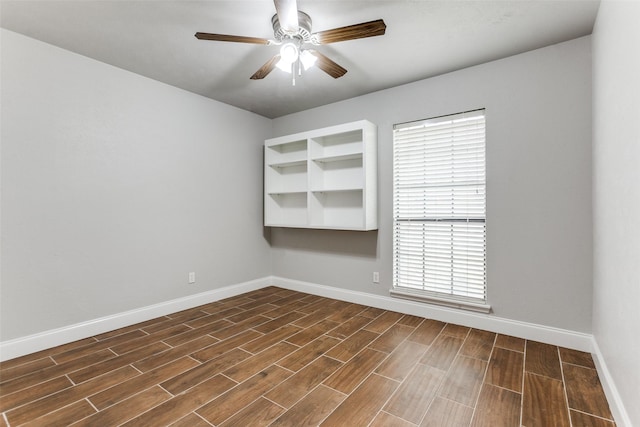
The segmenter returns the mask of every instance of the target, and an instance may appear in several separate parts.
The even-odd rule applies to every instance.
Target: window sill
[[[434,304],[448,307],[472,311],[487,314],[491,312],[491,306],[487,304],[462,300],[444,298],[425,294],[421,292],[412,292],[409,290],[390,289],[390,295],[393,297],[419,302]]]

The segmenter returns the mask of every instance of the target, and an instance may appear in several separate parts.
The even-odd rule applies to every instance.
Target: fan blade
[[[298,22],[297,0],[274,0],[274,2],[280,26],[285,33],[290,34],[297,34],[299,25]]]
[[[325,44],[362,38],[385,35],[386,25],[382,19],[378,20],[347,26],[319,32],[312,35],[312,37],[319,44]]]
[[[232,35],[218,34],[198,32],[195,35],[195,37],[201,40],[223,41],[230,42],[235,42],[257,44],[262,44],[266,45],[271,42],[267,39],[252,37],[240,36]]]
[[[256,80],[265,78],[275,67],[279,61],[281,56],[277,54],[268,61],[249,78],[255,80]]]
[[[334,78],[338,78],[346,74],[347,70],[326,56],[319,52],[315,50],[309,50],[310,53],[314,55],[317,59],[316,66]]]

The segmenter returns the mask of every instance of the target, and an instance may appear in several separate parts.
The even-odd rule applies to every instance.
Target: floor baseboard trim
[[[632,423],[619,393],[616,387],[610,372],[605,362],[605,360],[597,343],[597,341],[594,336],[592,339],[592,353],[600,381],[603,387],[606,396],[609,403],[611,412],[618,427],[632,427]]]
[[[460,310],[401,299],[355,291],[275,276],[271,276],[271,285],[293,290],[389,310],[480,329],[560,346],[582,351],[592,352],[593,346],[593,335],[563,329],[497,317],[493,315]]]
[[[187,309],[269,286],[271,282],[270,276],[228,286],[160,303],[104,317],[11,340],[0,342],[0,361],[4,361],[60,345],[68,343],[148,320]]]

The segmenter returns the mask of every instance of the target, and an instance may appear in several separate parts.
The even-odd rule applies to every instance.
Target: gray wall
[[[487,121],[487,273],[489,301],[496,316],[576,331],[591,332],[592,299],[591,134],[591,38],[579,39],[429,79],[283,117],[274,120],[274,136],[361,119],[368,119],[378,125],[379,160],[378,165],[379,230],[375,232],[333,232],[275,228],[272,233],[273,273],[278,276],[386,296],[392,282],[392,124],[486,107]],[[380,271],[381,285],[371,285],[372,271]]]
[[[593,203],[594,229],[594,306],[593,333],[630,418],[629,425],[640,426],[640,406],[637,401],[640,393],[640,245],[640,95],[640,3],[603,1],[601,4],[593,35],[594,56],[593,67],[594,76]]]
[[[270,249],[262,228],[262,143],[271,130],[271,120],[142,77],[2,29],[2,136],[1,301],[0,336],[3,341],[270,275]],[[196,271],[196,285],[186,285],[189,271]]]

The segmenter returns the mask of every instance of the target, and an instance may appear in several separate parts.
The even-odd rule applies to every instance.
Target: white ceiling
[[[386,35],[319,46],[317,49],[348,70],[345,76],[335,80],[317,68],[309,69],[292,87],[290,76],[275,68],[264,80],[249,80],[250,76],[278,51],[278,47],[237,43],[198,40],[193,36],[196,31],[272,38],[271,17],[276,12],[272,1],[227,0],[193,1],[116,0],[108,1],[10,1],[0,0],[0,26],[98,60],[222,102],[272,118],[433,76],[586,35],[591,34],[599,4],[598,0],[421,1],[383,0],[340,1],[332,0],[298,0],[298,8],[312,16],[314,32],[383,18],[387,26]]]

